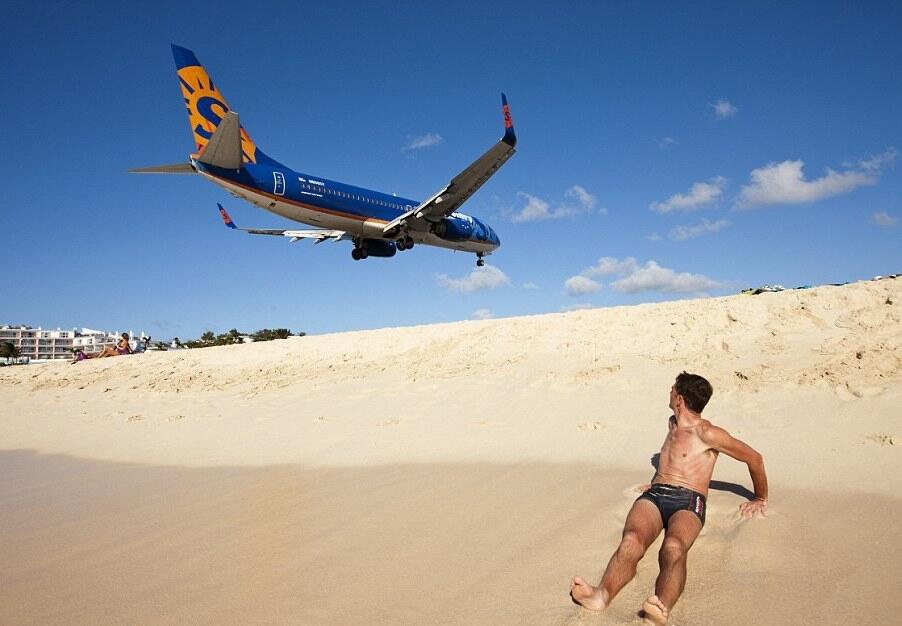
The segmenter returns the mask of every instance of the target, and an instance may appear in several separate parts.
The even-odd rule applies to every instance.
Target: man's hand
[[[744,502],[739,505],[740,515],[744,518],[753,518],[758,514],[765,518],[767,514],[767,501],[758,499],[755,499],[750,501]]]

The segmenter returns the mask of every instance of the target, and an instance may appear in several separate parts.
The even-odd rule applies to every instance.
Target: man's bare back
[[[634,577],[637,564],[662,530],[666,532],[659,556],[661,567],[654,593],[644,603],[643,608],[646,618],[656,624],[665,625],[672,608],[683,591],[686,578],[686,556],[704,524],[708,489],[720,451],[747,464],[755,490],[755,499],[740,505],[741,514],[748,517],[765,513],[767,506],[767,482],[762,456],[748,445],[701,417],[701,412],[713,392],[709,382],[699,376],[683,372],[671,388],[669,405],[674,414],[669,418],[667,435],[662,446],[654,478],[634,504],[626,520],[621,542],[611,559],[598,586],[594,587],[578,576],[571,582],[571,596],[574,601],[591,610],[604,610],[618,592]]]

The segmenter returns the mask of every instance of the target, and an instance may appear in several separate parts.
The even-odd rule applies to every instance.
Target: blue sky
[[[0,25],[2,198],[0,208],[5,288],[0,296],[0,323],[143,330],[157,337],[195,337],[205,330],[284,328],[312,333],[532,314],[737,292],[766,282],[791,286],[849,281],[902,271],[901,83],[891,78],[902,63],[902,6],[897,3],[594,3],[362,3],[72,3],[11,2]],[[296,170],[414,198],[430,196],[502,134],[499,92],[507,92],[519,138],[518,152],[462,209],[492,224],[503,244],[484,272],[475,273],[474,256],[422,247],[392,258],[353,262],[347,243],[313,245],[237,234],[222,227],[215,207],[221,201],[242,226],[285,227],[291,223],[241,202],[196,176],[129,176],[127,168],[183,161],[193,147],[169,49],[172,42],[193,49],[260,148]]]

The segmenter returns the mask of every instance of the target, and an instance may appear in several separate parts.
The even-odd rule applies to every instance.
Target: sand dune
[[[805,290],[299,338],[269,343],[0,370],[0,521],[4,539],[0,547],[0,623],[33,623],[604,624],[631,623],[657,571],[651,554],[608,615],[593,616],[568,603],[569,575],[597,576],[616,543],[636,483],[646,480],[665,433],[669,385],[681,369],[701,373],[712,381],[716,392],[704,415],[764,452],[771,484],[771,517],[740,523],[734,512],[749,481],[744,466],[723,458],[717,467],[706,529],[690,556],[690,584],[673,617],[677,624],[892,623],[902,618],[899,519],[902,509],[902,279]]]

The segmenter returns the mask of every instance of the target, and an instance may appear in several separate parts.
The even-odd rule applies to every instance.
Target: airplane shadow
[[[712,480],[709,485],[709,489],[729,492],[752,501],[755,497],[754,492],[744,486],[730,482],[716,480]],[[657,472],[660,460],[660,453],[654,453],[650,459],[651,464]]]

